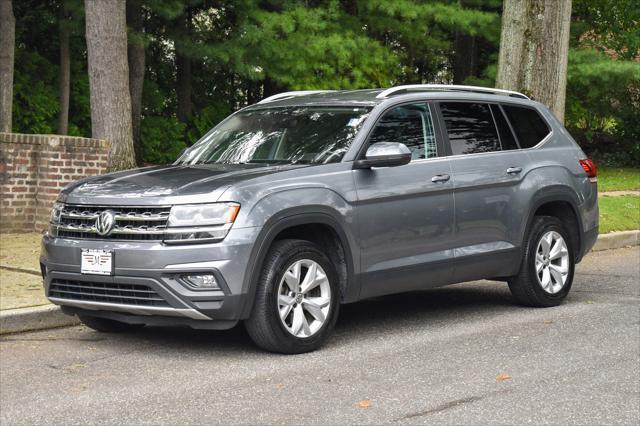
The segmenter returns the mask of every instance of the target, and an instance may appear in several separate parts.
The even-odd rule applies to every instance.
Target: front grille
[[[156,207],[127,207],[105,206],[69,205],[64,205],[60,215],[60,221],[57,227],[57,236],[69,238],[96,239],[137,240],[162,240],[164,235],[170,211],[170,206]],[[106,210],[111,211],[115,216],[115,224],[111,232],[107,235],[98,235],[96,228],[96,221],[101,213]]]
[[[49,297],[72,300],[77,300],[139,306],[171,307],[157,292],[147,285],[135,284],[126,284],[95,282],[88,282],[75,280],[57,279],[53,279],[49,288]]]

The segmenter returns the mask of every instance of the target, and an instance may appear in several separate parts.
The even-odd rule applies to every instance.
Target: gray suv
[[[506,280],[516,302],[529,306],[549,307],[562,303],[571,288],[575,266],[593,245],[598,235],[597,169],[547,108],[519,93],[478,87],[434,85],[414,85],[372,90],[290,92],[276,95],[232,114],[181,155],[173,165],[118,172],[79,181],[64,189],[53,209],[49,231],[43,236],[41,264],[48,299],[95,330],[111,332],[149,325],[182,325],[200,329],[229,329],[241,321],[256,344],[270,352],[299,353],[317,349],[330,335],[342,304],[373,297],[480,279]]]

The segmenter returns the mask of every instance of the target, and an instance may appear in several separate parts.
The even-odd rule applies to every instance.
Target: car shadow
[[[381,328],[402,330],[409,326],[424,324],[440,324],[445,327],[451,321],[470,320],[480,315],[516,309],[521,309],[514,304],[506,284],[496,282],[482,281],[408,293],[379,297],[341,306],[340,315],[336,325],[334,343],[356,340],[375,333],[379,333]],[[185,327],[147,327],[116,335],[109,335],[108,340],[116,339],[126,345],[139,346],[141,342],[152,348],[173,349],[188,348],[190,353],[201,352],[224,354],[250,353],[263,354],[252,342],[241,323],[231,329],[222,331],[214,330],[196,330]]]

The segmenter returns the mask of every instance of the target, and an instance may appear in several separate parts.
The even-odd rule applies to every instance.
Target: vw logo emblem
[[[108,235],[112,230],[115,224],[115,215],[113,211],[109,210],[104,210],[106,211],[101,212],[97,219],[95,224],[97,233],[102,236]]]

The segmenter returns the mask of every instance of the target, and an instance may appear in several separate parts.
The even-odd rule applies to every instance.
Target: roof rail
[[[527,96],[519,92],[507,90],[475,86],[455,85],[433,84],[418,84],[414,85],[406,85],[393,87],[385,90],[378,94],[375,98],[382,99],[387,98],[398,93],[409,92],[434,91],[460,91],[480,93],[486,93],[499,95],[503,95],[526,99],[530,99]]]
[[[304,91],[294,91],[279,93],[268,97],[258,102],[258,104],[261,104],[270,102],[285,98],[292,97],[302,96],[311,94],[320,93],[334,92],[334,90],[306,90]]]

